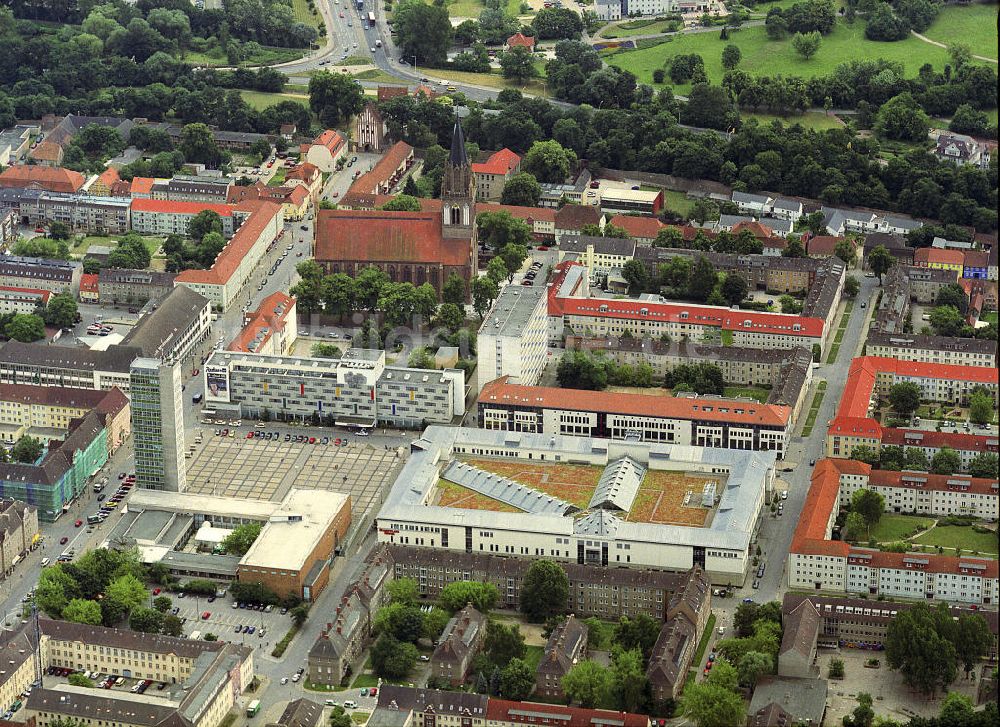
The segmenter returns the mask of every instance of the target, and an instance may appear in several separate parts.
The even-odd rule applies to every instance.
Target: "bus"
[[[256,699],[248,704],[246,711],[246,717],[251,718],[258,714],[260,710],[260,700]]]
[[[375,28],[375,16],[373,12],[368,12],[367,17],[368,22],[368,26],[373,29]]]

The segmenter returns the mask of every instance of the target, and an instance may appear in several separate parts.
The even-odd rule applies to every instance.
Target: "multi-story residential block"
[[[140,306],[151,300],[156,300],[168,294],[174,287],[175,274],[166,272],[109,268],[102,268],[98,274],[97,281],[99,300],[114,305]]]
[[[606,21],[614,21],[622,19],[622,12],[623,0],[596,0],[595,5],[595,13],[599,19]]]
[[[32,314],[39,308],[44,308],[48,303],[51,291],[35,288],[26,288],[7,286],[0,286],[0,314],[4,315],[11,314]]]
[[[165,362],[160,358],[138,357],[131,364],[130,371],[136,478],[139,488],[183,492],[186,486],[186,471],[184,459],[184,428],[181,368],[179,362]]]
[[[0,255],[0,285],[7,287],[43,290],[54,293],[69,292],[75,295],[79,285],[79,281],[83,266],[77,262],[5,255]]]
[[[559,243],[559,260],[568,258],[577,260],[587,268],[592,280],[605,282],[612,273],[620,276],[621,268],[635,256],[636,241],[629,238],[620,238],[584,235],[563,235]]]
[[[543,207],[530,207],[498,204],[487,202],[477,202],[475,206],[476,215],[486,212],[507,212],[516,218],[525,221],[532,229],[535,239],[544,242],[553,241],[555,234],[555,224],[556,210]],[[434,200],[421,200],[423,206]]]
[[[98,413],[92,411],[71,423],[64,440],[51,441],[47,450],[39,461],[31,464],[13,463],[0,463],[0,496],[22,501],[37,508],[39,520],[53,523],[63,512],[63,507],[85,490],[89,478],[103,466],[108,459],[107,434],[102,418]]]
[[[88,273],[82,273],[79,285],[79,298],[81,303],[98,303],[100,298],[99,293],[99,278],[98,274]]]
[[[105,391],[20,384],[0,384],[0,435],[5,445],[10,446],[23,436],[28,435],[37,437],[43,440],[59,440],[65,435],[74,421],[93,411],[103,419],[108,434],[107,445],[109,454],[114,452],[130,435],[130,411],[128,398],[117,388]]]
[[[554,224],[554,236],[556,243],[560,244],[563,238],[569,236],[579,236],[583,234],[583,227],[590,225],[603,226],[604,218],[600,210],[590,205],[572,204],[567,204],[555,211]]]
[[[914,265],[917,267],[955,271],[959,277],[963,273],[965,255],[963,251],[950,249],[944,249],[932,247],[918,248],[914,253]]]
[[[773,485],[775,453],[690,446],[592,439],[578,436],[505,432],[430,426],[398,476],[377,518],[378,541],[417,547],[421,551],[445,553],[449,558],[476,552],[526,561],[543,557],[556,561],[606,568],[658,568],[686,571],[698,564],[717,582],[743,582],[748,566],[748,551],[767,492]],[[648,477],[659,480],[658,470],[663,468],[690,473],[693,478],[687,506],[702,508],[697,527],[647,522],[635,512],[631,520],[622,519],[633,507],[638,489]],[[551,477],[567,476],[561,470],[566,462],[588,467],[598,481],[587,513],[580,517],[577,508],[522,482],[490,474],[488,461],[495,460],[541,469]],[[453,505],[435,505],[440,478],[510,505],[516,512],[472,509]],[[582,602],[568,609],[579,615],[590,613]],[[512,592],[516,584],[502,581],[501,594]],[[684,492],[676,492],[672,497],[683,499]]]
[[[847,592],[925,600],[936,600],[982,604],[996,603],[998,596],[998,561],[972,557],[916,553],[894,553],[853,546],[846,542],[832,539],[832,533],[841,500],[841,488],[845,482],[858,481],[871,474],[862,463],[845,460],[825,459],[818,463],[813,474],[811,486],[792,540],[787,570],[789,588]]]
[[[10,340],[0,346],[0,384],[23,384],[77,388],[109,390],[117,387],[127,394],[129,390],[129,368],[132,360],[141,353],[139,349],[127,346],[111,346],[106,351],[59,346],[41,346]]]
[[[841,236],[848,232],[867,234],[877,232],[904,235],[912,230],[921,228],[924,223],[908,218],[883,214],[876,212],[824,207],[820,208],[824,216],[824,225],[826,226],[827,234]]]
[[[208,270],[186,270],[177,275],[175,282],[193,289],[210,300],[214,308],[223,312],[229,310],[244,290],[268,250],[284,233],[283,205],[268,201],[251,201],[237,206],[234,213],[242,222]]]
[[[469,603],[454,615],[446,626],[430,659],[431,677],[438,682],[448,684],[453,687],[463,684],[471,671],[473,660],[483,644],[486,634],[487,618]]]
[[[883,495],[886,511],[898,513],[914,513],[939,517],[958,516],[971,516],[985,520],[997,520],[1000,515],[1000,491],[997,480],[981,479],[959,474],[941,475],[916,471],[893,471],[875,470],[867,465],[862,465],[848,476],[841,476],[840,499],[840,509],[846,508],[855,492],[861,489],[868,489]]]
[[[504,148],[490,156],[485,162],[472,164],[472,169],[475,179],[477,199],[485,201],[498,201],[501,197],[504,186],[509,179],[520,171],[521,157],[511,150]]]
[[[211,324],[211,304],[206,297],[185,286],[174,287],[163,297],[143,308],[139,318],[122,341],[120,345],[139,349],[143,357],[169,362],[182,361],[197,345],[208,337]]]
[[[202,211],[212,211],[219,215],[223,229],[223,234],[227,237],[232,236],[238,224],[233,218],[233,207],[226,204],[224,196],[222,202],[180,201],[150,198],[138,198],[131,200],[132,229],[141,234],[152,235],[176,235],[187,236],[190,221]]]
[[[954,268],[905,267],[901,270],[908,276],[911,297],[915,302],[929,304],[935,302],[940,291],[943,287],[957,283],[961,271]]]
[[[440,371],[386,366],[384,351],[351,348],[339,360],[280,356],[226,351],[214,353],[204,366],[206,401],[216,407],[250,415],[259,415],[265,411],[270,415],[292,420],[320,419],[346,426],[374,427],[378,424],[405,427],[420,427],[427,423],[451,423],[454,417],[464,414],[464,372],[458,369]]]
[[[941,336],[913,334],[895,334],[875,332],[869,334],[865,347],[865,353],[869,356],[894,358],[899,360],[960,366],[983,367],[996,367],[997,342],[993,341],[967,338],[953,338]]]
[[[659,219],[652,217],[629,215],[615,215],[606,223],[626,230],[630,238],[640,245],[652,245],[661,230],[667,227]]]
[[[42,659],[32,624],[26,620],[15,620],[13,628],[0,629],[0,655],[6,668],[0,676],[0,701],[7,706],[23,699],[22,695],[35,680]]]
[[[589,631],[587,626],[572,613],[553,629],[546,643],[543,654],[536,669],[535,694],[552,701],[563,700],[565,696],[561,681],[572,668],[587,657]]]
[[[547,314],[547,297],[545,288],[509,285],[504,288],[480,327],[477,339],[478,367],[480,387],[501,376],[509,376],[515,382],[532,386],[537,383],[547,362],[548,319]]]
[[[709,580],[701,569],[694,568],[683,588],[673,595],[668,606],[667,618],[651,651],[646,673],[655,700],[676,699],[683,689],[688,672],[692,665],[697,648],[711,612],[711,588]]]
[[[254,353],[273,356],[283,356],[290,353],[297,338],[296,299],[278,291],[263,300],[256,311],[244,313],[244,325],[242,331],[227,345],[227,350]]]
[[[39,524],[37,508],[9,498],[2,498],[0,502],[0,579],[6,577],[23,557],[40,543]]]
[[[154,200],[181,202],[207,202],[221,204],[226,204],[229,190],[233,183],[229,177],[220,176],[175,175],[172,179],[154,181],[150,191],[150,197]]]
[[[53,167],[37,165],[19,165],[6,168],[0,175],[0,188],[8,188],[21,189],[28,188],[72,194],[80,191],[86,181],[84,175],[75,171],[59,167]]]
[[[47,225],[56,221],[66,224],[71,230],[101,234],[123,234],[130,229],[130,204],[127,198],[98,197],[80,193],[52,192],[30,187],[26,188],[0,188],[0,210],[8,210],[15,213],[20,224],[31,225]]]

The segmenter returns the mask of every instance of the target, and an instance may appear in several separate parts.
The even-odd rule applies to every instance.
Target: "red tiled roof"
[[[150,194],[153,186],[155,182],[155,178],[135,177],[132,179],[130,191],[133,196],[140,194]]]
[[[439,215],[426,212],[339,210],[318,210],[316,222],[315,260],[319,261],[412,262],[438,263],[448,266],[469,265],[471,240],[445,240],[442,235],[442,222]]]
[[[303,162],[287,172],[285,178],[287,180],[301,180],[310,184],[320,172],[318,167],[311,163],[307,162]]]
[[[551,208],[506,205],[495,203],[476,203],[476,212],[477,215],[483,212],[498,212],[502,211],[510,213],[514,217],[530,223],[537,221],[544,221],[554,224],[555,220],[556,210]],[[422,204],[426,200],[421,200]]]
[[[558,294],[561,286],[569,271],[573,267],[584,267],[579,262],[567,260],[559,263],[553,269],[553,276],[551,281],[548,285],[548,303],[547,307],[549,316],[563,316],[563,311],[562,302],[571,298],[561,297]],[[571,294],[577,291],[569,291]]]
[[[10,166],[0,174],[0,187],[9,188],[38,188],[55,192],[74,193],[80,190],[86,181],[85,177],[78,172],[58,167],[31,165]]]
[[[917,249],[914,254],[914,261],[917,263],[954,265],[960,267],[964,266],[964,253],[959,250],[927,247]]]
[[[249,320],[238,335],[228,345],[227,350],[236,351],[250,351],[249,345],[258,339],[258,334],[262,334],[258,342],[262,344],[272,336],[274,331],[282,329],[294,304],[295,299],[282,292],[278,291],[265,298],[254,312],[248,316]],[[253,352],[259,352],[262,347],[258,345]]]
[[[406,96],[408,95],[408,86],[383,86],[381,85],[377,87],[377,97],[378,101],[388,100],[395,97]]]
[[[485,384],[477,401],[519,407],[559,409],[693,420],[718,421],[734,424],[754,424],[776,427],[786,427],[790,416],[790,408],[786,406],[721,400],[582,390],[510,384],[506,376]]]
[[[647,239],[655,239],[660,231],[665,225],[654,217],[645,216],[619,215],[615,215],[608,223],[626,230],[632,238]]]
[[[900,553],[853,547],[849,552],[849,557],[862,559],[872,567],[936,573],[950,573],[960,575],[976,575],[987,578],[998,578],[998,561],[990,559],[929,554],[913,552]],[[914,559],[928,562],[923,568],[914,563]]]
[[[809,238],[807,242],[807,251],[809,255],[828,256],[834,256],[836,245],[844,239],[843,237],[827,235],[817,235]]]
[[[97,182],[98,181],[106,185],[110,188],[112,184],[120,179],[120,177],[117,169],[113,167],[109,167],[99,175]]]
[[[998,452],[998,437],[990,435],[982,435],[953,432],[922,431],[916,430],[892,428],[885,428],[882,434],[882,446],[889,445],[905,447],[925,447],[939,449],[943,447],[964,451],[979,452],[989,451]]]
[[[837,416],[832,421],[827,434],[851,437],[861,437],[873,439],[880,439],[885,431],[875,419],[864,417]]]
[[[521,157],[509,149],[504,148],[490,156],[486,162],[482,163],[472,163],[472,170],[475,174],[488,175],[506,175],[512,170],[518,167],[521,161]]]
[[[963,265],[967,268],[980,268],[985,269],[988,267],[989,257],[989,252],[978,250],[973,250],[964,252],[964,260]]]
[[[526,36],[522,33],[518,32],[508,38],[505,44],[509,47],[524,47],[529,49],[533,49],[535,44],[535,37]]]
[[[745,311],[732,312],[729,308],[668,302],[662,303],[646,301],[586,298],[566,298],[561,301],[562,314],[616,319],[673,322],[681,322],[693,325],[711,326],[733,331],[737,330],[770,334],[802,336],[817,338],[823,337],[824,319],[794,315]]]
[[[162,214],[184,214],[195,215],[202,211],[209,210],[214,211],[222,217],[231,217],[233,209],[231,205],[202,202],[158,200],[143,198],[132,199],[131,208],[133,212],[142,212]]]
[[[732,228],[732,234],[738,234],[745,230],[750,231],[755,238],[762,239],[769,238],[774,236],[774,230],[758,221],[741,221]]]
[[[537,727],[544,725],[559,725],[559,727],[597,727],[614,725],[616,727],[649,727],[649,717],[631,713],[581,708],[529,702],[522,702],[491,698],[487,702],[486,719],[492,723],[507,723],[531,725]]]
[[[238,267],[241,260],[246,256],[273,218],[281,212],[281,204],[268,201],[252,201],[236,207],[236,209],[248,209],[253,210],[216,258],[211,268],[207,270],[186,270],[177,275],[175,283],[224,284]]]
[[[403,163],[405,159],[413,153],[413,147],[403,142],[397,142],[375,165],[372,170],[358,177],[345,195],[360,194],[375,194],[379,184],[389,179]]]
[[[556,212],[555,219],[556,227],[560,229],[579,230],[585,225],[590,224],[598,224],[601,216],[600,212],[595,208],[589,205],[567,204]]]
[[[94,293],[98,292],[98,282],[99,278],[98,274],[91,274],[83,273],[80,278],[80,292],[90,292]]]
[[[950,475],[941,475],[923,472],[872,470],[869,477],[869,485],[887,487],[918,488],[922,490],[947,491],[958,491],[988,495],[997,495],[998,489],[998,481],[982,478],[975,478],[965,475],[956,474]]]
[[[836,508],[839,499],[840,475],[838,468],[843,460],[823,459],[818,462],[814,469],[809,490],[793,535],[789,551],[793,553],[809,555],[822,555],[846,557],[849,547],[847,543],[828,540],[826,530],[832,511]]]
[[[323,131],[320,135],[313,140],[312,144],[326,147],[334,155],[344,145],[345,140],[337,131],[328,129]]]
[[[63,156],[63,148],[58,144],[52,141],[46,140],[38,145],[35,149],[31,150],[29,155],[34,159],[38,161],[46,161],[59,163]]]

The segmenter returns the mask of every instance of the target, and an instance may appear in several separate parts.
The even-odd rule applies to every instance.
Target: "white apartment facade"
[[[537,383],[546,364],[548,329],[546,288],[522,286],[512,284],[504,288],[479,330],[477,340],[479,390],[487,383],[503,376],[509,376],[526,385],[533,385]]]
[[[870,333],[865,346],[866,355],[893,358],[904,361],[978,367],[996,367],[996,342],[985,340],[906,334]]]

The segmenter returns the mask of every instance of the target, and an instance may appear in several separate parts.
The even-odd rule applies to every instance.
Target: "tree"
[[[129,616],[129,626],[133,631],[137,631],[151,633],[161,633],[165,617],[164,613],[158,610],[149,608],[140,607],[134,609]]]
[[[888,251],[884,245],[877,245],[868,256],[867,261],[869,267],[878,277],[881,285],[882,276],[895,264],[895,259]]]
[[[541,196],[541,187],[534,176],[526,172],[520,172],[509,179],[504,185],[501,197],[501,203],[505,205],[536,207]]]
[[[528,698],[534,689],[535,683],[535,670],[521,658],[512,658],[502,669],[500,675],[500,695],[505,699],[520,701]]]
[[[520,609],[531,622],[543,622],[550,617],[565,613],[569,595],[568,579],[565,572],[559,564],[552,561],[534,560],[528,568],[522,580]]]
[[[312,345],[310,349],[310,356],[317,358],[326,358],[339,359],[342,355],[339,347],[335,344],[322,342],[319,342]]]
[[[391,211],[402,211],[417,212],[421,211],[421,205],[419,200],[415,197],[405,194],[399,194],[381,207],[382,210]]]
[[[860,291],[860,283],[857,277],[853,275],[850,275],[845,278],[844,293],[850,298],[855,298]]]
[[[900,612],[890,621],[885,640],[885,656],[890,667],[899,671],[908,685],[928,695],[952,683],[957,675],[957,656],[955,647],[948,635],[953,629],[953,623],[947,606],[943,603],[933,609],[925,603],[918,603],[911,608]]]
[[[467,298],[467,287],[464,279],[456,273],[452,272],[445,282],[442,291],[442,300],[445,305],[450,304],[462,308]]]
[[[73,686],[88,688],[94,688],[95,683],[82,672],[73,672],[67,676],[67,683]],[[100,621],[99,620],[92,625],[99,625]],[[100,607],[97,607],[98,616],[100,612]]]
[[[442,66],[447,58],[447,51],[451,43],[453,32],[447,9],[442,6],[425,5],[421,0],[404,0],[395,5],[393,16],[393,28],[397,36],[397,46],[401,47],[403,57],[417,56],[417,64],[424,66]]]
[[[133,575],[126,574],[112,580],[108,585],[105,593],[105,597],[122,605],[127,611],[137,607],[146,601],[148,595],[145,587],[141,581]]]
[[[364,89],[348,75],[321,71],[312,75],[309,82],[309,107],[316,114],[323,125],[331,128],[343,122],[361,111],[364,106]]]
[[[729,44],[723,49],[722,56],[722,64],[724,69],[729,70],[735,69],[739,64],[742,58],[742,53],[739,47],[735,45]]]
[[[31,464],[35,463],[41,456],[44,450],[41,440],[35,437],[28,435],[23,435],[14,445],[10,451],[10,456],[13,461],[18,463]]]
[[[861,692],[857,695],[858,706],[848,715],[843,718],[842,722],[845,727],[872,727],[875,715],[872,706],[873,701],[871,695],[867,693]]]
[[[634,618],[622,617],[614,629],[614,637],[616,645],[625,650],[637,649],[644,657],[648,657],[659,635],[661,623],[645,614],[639,614]]]
[[[922,141],[926,139],[930,126],[930,119],[910,92],[904,92],[890,99],[883,104],[876,115],[874,129],[879,137],[892,140],[913,141]]]
[[[577,161],[575,152],[569,149],[565,149],[560,143],[554,140],[535,142],[528,151],[521,163],[521,169],[541,182],[561,183],[567,178]]]
[[[68,240],[70,235],[70,228],[66,223],[59,221],[52,221],[49,226],[49,236],[54,240]]]
[[[452,303],[443,303],[439,308],[434,323],[435,325],[444,328],[450,333],[455,333],[464,325],[465,319],[465,313],[463,308]]]
[[[580,37],[584,26],[580,15],[576,11],[566,8],[555,7],[539,10],[532,21],[532,25],[538,39],[544,40],[561,39],[576,39]]]
[[[681,123],[702,127],[725,130],[733,126],[739,117],[733,101],[727,89],[704,82],[696,82],[692,87],[688,97],[688,102],[681,110],[680,119]],[[674,174],[680,174],[676,166],[682,159],[675,160]]]
[[[512,282],[514,273],[519,270],[524,262],[528,257],[528,251],[526,245],[515,243],[508,243],[499,252],[500,256],[509,272],[508,280]]]
[[[169,636],[181,636],[183,632],[183,623],[178,616],[171,614],[167,614],[164,618],[162,633]]]
[[[337,705],[332,707],[329,723],[331,727],[353,727],[354,723],[351,717],[350,713],[346,712],[342,706]]]
[[[223,229],[221,218],[218,213],[213,210],[202,210],[192,217],[189,221],[187,231],[189,237],[199,242],[205,238],[208,234],[213,233],[221,234]]]
[[[749,651],[740,658],[737,667],[740,684],[751,689],[755,688],[757,682],[760,677],[774,671],[774,659],[771,654],[755,651]]]
[[[171,610],[172,604],[170,597],[163,595],[154,597],[153,602],[153,607],[158,611],[165,613]]]
[[[965,321],[959,310],[952,306],[937,306],[930,311],[930,326],[938,336],[955,337],[960,335],[965,325]]]
[[[500,212],[485,212],[478,215],[476,220],[480,242],[498,253],[502,251],[504,247],[511,244],[526,247],[532,241],[532,228],[523,220],[515,217],[505,210]]]
[[[20,313],[14,315],[7,324],[4,330],[4,334],[9,338],[20,342],[29,343],[45,338],[44,320],[40,316],[32,314],[24,314]]]
[[[806,256],[806,251],[800,239],[798,237],[789,239],[787,245],[782,252],[782,256],[787,257],[795,257],[800,258]]]
[[[913,447],[905,449],[904,456],[904,464],[906,469],[918,471],[928,471],[930,467],[930,463],[926,454],[923,450]]]
[[[794,49],[799,56],[806,60],[810,59],[815,55],[819,48],[822,40],[821,35],[818,31],[814,31],[806,33],[795,33],[791,42]]]
[[[964,290],[956,283],[950,283],[940,288],[934,302],[935,307],[946,306],[951,306],[957,309],[961,315],[965,315],[968,310],[968,298]]]
[[[379,676],[386,679],[400,679],[407,676],[415,664],[418,654],[417,648],[413,644],[401,642],[387,634],[382,634],[371,648],[371,660],[374,673]]]
[[[879,453],[871,447],[867,445],[855,445],[850,452],[850,458],[856,460],[861,461],[873,466],[877,466],[879,462]]]
[[[687,287],[687,293],[690,298],[699,301],[706,301],[710,294],[715,288],[717,281],[717,274],[714,266],[705,256],[699,256],[691,271]]]
[[[57,565],[42,570],[36,587],[34,600],[38,607],[52,618],[61,618],[63,611],[71,600],[81,597],[79,585],[61,566]]]
[[[499,60],[503,77],[521,85],[538,75],[538,71],[534,64],[533,54],[526,48],[522,46],[517,46],[500,54]]]
[[[309,612],[309,603],[301,603],[290,610],[289,615],[295,625],[301,628],[307,619]]]
[[[860,515],[864,520],[865,524],[869,531],[871,527],[878,523],[884,511],[885,507],[884,497],[880,494],[872,490],[865,488],[861,488],[852,495],[851,502],[851,511]]]
[[[890,403],[895,411],[902,416],[907,417],[917,410],[920,404],[922,391],[918,384],[911,382],[905,382],[892,385],[888,397]]]
[[[650,687],[648,678],[645,672],[643,654],[637,649],[626,650],[618,649],[612,656],[612,664],[611,669],[613,693],[616,701],[615,707],[628,712],[638,712],[646,702]]]
[[[959,454],[954,450],[949,447],[941,447],[934,455],[931,461],[931,472],[935,474],[949,475],[961,472],[961,460]]]
[[[973,670],[978,662],[987,652],[986,646],[990,641],[991,637],[988,625],[983,617],[977,614],[960,616],[954,627],[952,638],[955,647],[958,660],[962,666],[966,676]]]
[[[418,586],[416,580],[409,578],[395,578],[386,585],[392,603],[415,604],[419,596]]]
[[[88,599],[76,598],[69,601],[67,605],[62,609],[62,618],[67,621],[84,624],[99,625],[102,621],[101,608],[99,603]]]
[[[472,284],[472,289],[473,307],[480,319],[484,320],[499,292],[497,282],[488,276],[482,276],[475,279]]]
[[[595,708],[612,701],[611,692],[613,688],[613,680],[610,671],[593,661],[585,660],[575,664],[562,679],[561,684],[563,690],[570,701],[578,703],[585,708]]]
[[[481,613],[486,613],[492,610],[499,602],[500,594],[494,584],[469,581],[457,581],[447,585],[443,588],[439,597],[439,603],[441,608],[451,613],[455,613],[470,603]]]
[[[737,727],[745,722],[745,713],[743,701],[739,695],[732,691],[707,683],[689,683],[681,698],[681,712],[699,727]]]
[[[483,650],[487,657],[494,665],[502,667],[513,659],[524,657],[526,650],[524,637],[516,624],[506,625],[499,622],[490,621],[487,625],[487,631],[484,643]]]
[[[445,629],[450,618],[450,614],[446,611],[437,607],[432,607],[431,610],[424,612],[424,638],[435,642]]]
[[[260,534],[262,527],[261,523],[247,523],[236,526],[221,542],[221,546],[225,552],[240,556],[245,555]]]
[[[835,255],[846,264],[852,265],[856,257],[856,247],[854,242],[849,238],[845,238],[836,242],[835,249]]]
[[[842,679],[845,675],[845,668],[843,660],[835,658],[831,660],[828,669],[828,677],[832,679]]]
[[[591,390],[603,390],[608,384],[608,367],[593,355],[580,351],[565,352],[557,365],[557,380],[562,388],[569,388]]]
[[[375,617],[373,625],[376,633],[387,633],[400,641],[414,643],[424,634],[424,621],[422,612],[414,603],[393,602],[379,609]]]
[[[984,478],[997,479],[998,475],[998,454],[987,452],[979,453],[970,463],[969,470],[970,475],[974,477]]]
[[[629,286],[629,292],[633,295],[637,295],[649,290],[651,281],[647,267],[641,260],[634,258],[627,261],[622,268],[622,276]]]
[[[971,699],[967,696],[959,692],[948,692],[942,701],[939,716],[941,724],[946,725],[958,725],[967,723],[968,718],[972,716],[973,712],[973,704]]]
[[[970,422],[981,425],[991,423],[995,415],[994,399],[989,393],[982,389],[977,389],[970,395]]]
[[[732,306],[736,305],[745,299],[749,291],[749,287],[744,278],[737,274],[731,273],[726,275],[720,290],[722,297]]]
[[[867,527],[863,518],[859,513],[851,512],[847,516],[842,533],[843,540],[850,542],[859,542],[867,535]]]
[[[188,162],[195,163],[201,163],[212,168],[217,168],[223,159],[222,154],[215,142],[211,129],[205,123],[193,123],[182,127],[179,148]]]
[[[866,39],[878,41],[899,41],[908,37],[910,28],[909,23],[894,12],[891,4],[878,2],[867,16],[867,23],[865,31]]]

